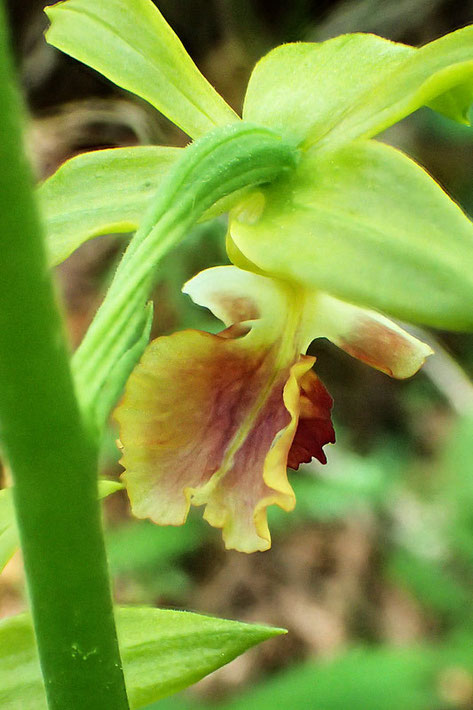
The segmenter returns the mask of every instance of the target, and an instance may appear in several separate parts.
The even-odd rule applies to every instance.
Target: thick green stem
[[[49,705],[53,710],[124,710],[128,707],[114,624],[96,485],[96,452],[84,429],[75,397],[62,328],[43,249],[40,225],[32,195],[30,172],[21,149],[20,113],[18,97],[12,82],[3,5],[0,0],[0,234],[2,261],[2,280],[0,292],[0,422],[2,447],[13,474],[15,504],[38,646]]]
[[[184,237],[207,209],[219,200],[243,188],[272,181],[295,166],[299,156],[293,147],[284,143],[279,136],[267,129],[244,123],[236,123],[217,129],[186,148],[179,162],[167,178],[124,255],[107,295],[74,359],[73,364],[77,387],[83,407],[92,421],[101,389],[127,344],[126,335],[130,322],[145,304],[156,276],[156,267],[164,255]]]

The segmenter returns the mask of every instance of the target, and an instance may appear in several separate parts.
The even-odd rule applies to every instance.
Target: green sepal
[[[141,218],[169,170],[182,154],[182,149],[157,146],[118,148],[88,152],[75,157],[65,163],[50,177],[41,184],[37,192],[46,230],[46,243],[50,265],[59,264],[87,240],[105,234],[134,232],[138,226]]]
[[[439,328],[473,330],[473,225],[461,210],[428,174],[400,151],[374,141],[357,141],[334,155],[324,156],[306,154],[294,172],[273,185],[255,192],[234,211],[230,225],[231,235],[237,249],[262,271],[312,289],[320,289],[349,302],[375,309],[407,321],[424,323]]]
[[[247,624],[204,616],[193,613],[149,608],[132,608],[120,607],[115,610],[117,629],[129,701],[131,710],[138,709],[189,686],[258,643],[285,632],[281,629]],[[0,703],[3,710],[46,710],[46,702],[30,616],[25,613],[0,622]],[[76,648],[71,650],[85,665],[93,650]]]
[[[243,114],[244,119],[273,128],[286,138],[306,147],[314,146],[319,151],[332,151],[357,138],[372,137],[424,105],[429,105],[456,120],[467,123],[467,115],[473,96],[473,25],[445,36],[418,49],[366,34],[342,35],[322,43],[301,43],[284,45],[273,50],[256,65],[248,85]]]
[[[219,125],[224,125],[238,120],[237,116],[199,71],[176,35],[151,0],[135,0],[125,3],[121,0],[67,0],[44,9],[52,24],[46,34],[47,42],[98,71],[119,86],[139,96],[154,106],[191,137],[196,138]]]
[[[13,501],[12,487],[0,490],[0,573],[19,547],[19,540],[15,517]],[[105,479],[99,479],[98,484],[98,488],[99,500],[107,497],[117,491],[123,489],[123,484],[119,482]]]
[[[270,127],[299,145],[309,140],[316,141],[333,130],[347,113],[351,113],[369,92],[407,58],[415,52],[414,48],[386,40],[378,36],[362,33],[343,35],[321,43],[295,43],[282,45],[272,50],[257,63],[250,78],[244,102],[243,119]]]

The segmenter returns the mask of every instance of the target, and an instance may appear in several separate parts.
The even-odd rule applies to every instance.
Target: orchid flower
[[[371,139],[423,105],[465,124],[473,93],[473,27],[466,27],[418,49],[366,34],[345,35],[325,42],[281,45],[259,61],[250,77],[241,120],[207,82],[150,0],[134,0],[126,13],[120,1],[69,0],[47,9],[52,22],[47,40],[153,104],[196,141],[185,149],[154,147],[104,151],[74,159],[48,182],[51,262],[58,262],[85,240],[106,232],[138,230],[122,262],[103,307],[75,358],[77,387],[87,408],[115,382],[112,394],[120,391],[149,334],[149,319],[143,324],[143,307],[149,275],[161,256],[196,221],[230,209],[227,249],[232,266],[204,270],[183,287],[195,302],[210,309],[226,326],[218,335],[189,330],[153,340],[130,376],[115,416],[119,423],[125,481],[135,515],[163,524],[183,524],[191,505],[205,506],[204,517],[222,532],[227,547],[250,552],[271,546],[266,513],[272,503],[290,511],[296,502],[285,471],[313,458],[325,463],[324,445],[335,441],[330,416],[332,400],[312,369],[315,359],[304,354],[313,339],[323,337],[369,365],[399,379],[414,375],[432,350],[382,315],[448,329],[472,329],[473,226],[429,174],[398,150]],[[73,186],[77,196],[67,212],[58,197]],[[138,326],[130,321],[133,312],[140,313]]]
[[[222,528],[226,547],[248,552],[270,548],[270,537],[265,509],[273,503],[290,512],[296,501],[286,474],[287,465],[294,469],[315,457],[325,464],[324,445],[336,441],[330,417],[332,398],[311,368],[316,358],[303,354],[313,339],[324,336],[359,359],[395,377],[409,377],[417,371],[431,351],[429,347],[377,313],[342,302],[322,292],[307,290],[285,282],[229,266],[204,270],[185,285],[183,290],[198,304],[207,307],[228,327],[217,335],[189,330],[158,338],[150,344],[128,382],[124,398],[114,414],[119,423],[123,452],[124,479],[135,515],[163,524],[179,525],[185,521],[191,505],[205,505],[204,518],[213,526]]]

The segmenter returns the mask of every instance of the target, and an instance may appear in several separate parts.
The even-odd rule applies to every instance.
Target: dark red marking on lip
[[[288,466],[296,471],[301,463],[309,463],[315,456],[323,465],[328,461],[323,450],[324,444],[335,443],[335,434],[331,419],[331,412],[333,401],[330,395],[318,377],[311,369],[302,378],[300,382],[300,414],[296,433],[288,457]]]

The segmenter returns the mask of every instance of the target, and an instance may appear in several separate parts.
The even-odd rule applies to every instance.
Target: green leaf
[[[388,41],[373,35],[356,34],[340,36],[322,43],[303,43],[284,45],[272,51],[258,63],[250,79],[243,112],[244,119],[272,128],[306,147],[313,145],[319,151],[332,151],[359,137],[372,137],[424,105],[429,105],[454,119],[467,123],[467,112],[473,98],[473,25],[445,36],[419,49]]]
[[[0,489],[0,573],[19,547],[19,538],[16,523],[13,503],[12,488]],[[123,486],[120,482],[103,479],[98,480],[99,499],[104,498],[123,488]]]
[[[116,492],[124,488],[122,482],[105,479],[99,479],[98,484],[98,495],[99,499],[103,499]]]
[[[11,492],[10,488],[0,490],[0,572],[4,568],[15,552],[19,544],[15,521],[15,517]]]
[[[181,155],[182,149],[156,146],[121,148],[96,151],[82,154],[69,160],[39,187],[38,196],[46,227],[46,238],[50,264],[55,265],[63,261],[86,240],[104,234],[133,232],[169,170]]]
[[[306,156],[292,176],[253,195],[235,211],[231,226],[232,237],[238,249],[260,269],[310,288],[321,289],[349,302],[377,309],[405,320],[450,329],[473,329],[473,225],[427,173],[396,149],[374,141],[358,141],[333,156]]]
[[[238,120],[237,116],[201,74],[187,53],[180,41],[151,0],[134,0],[128,3],[121,0],[68,0],[44,9],[52,23],[45,37],[49,43],[100,72],[116,84],[148,101],[190,136],[196,138],[219,125],[224,125]]]
[[[131,710],[139,708],[180,690],[220,667],[254,645],[284,632],[280,629],[246,624],[203,616],[194,613],[148,608],[117,608],[116,613],[117,629]],[[25,613],[0,622],[0,704],[3,710],[46,710],[46,703],[30,617]],[[91,651],[75,649],[85,664]]]

